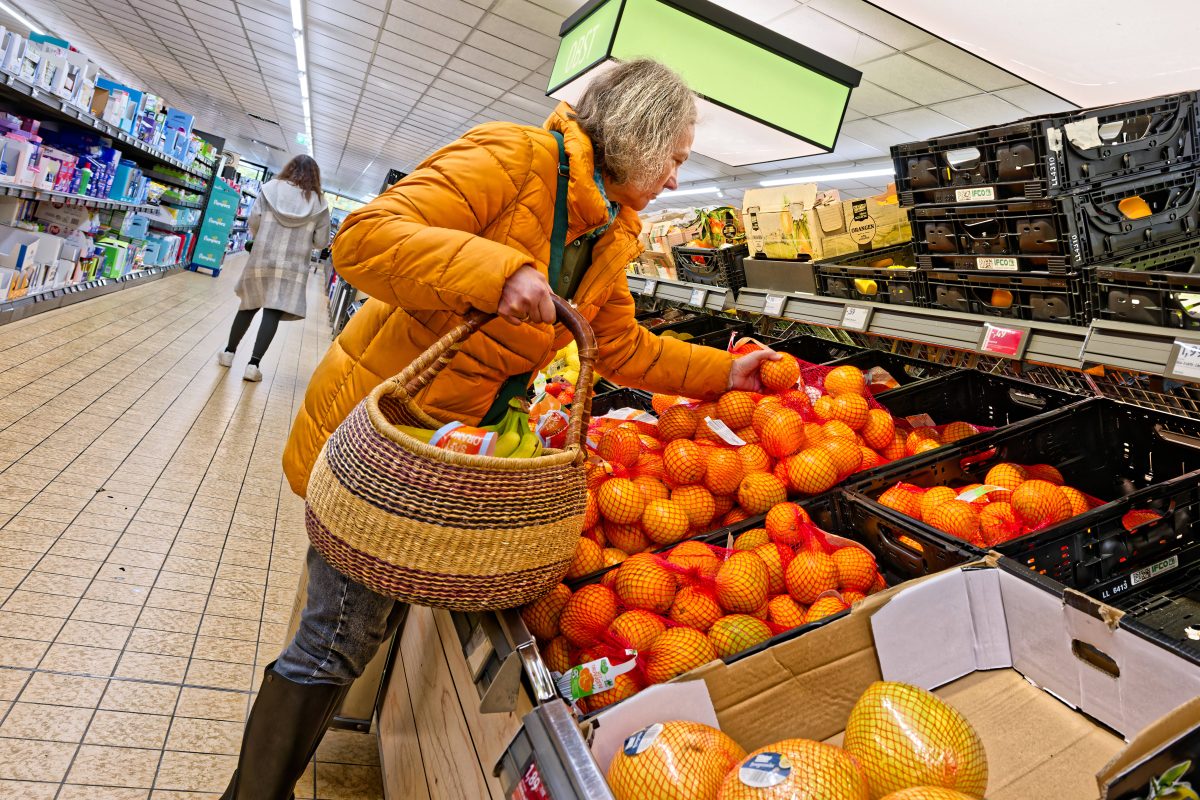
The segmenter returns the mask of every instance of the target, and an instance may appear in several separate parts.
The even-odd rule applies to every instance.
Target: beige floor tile
[[[115,531],[80,525],[71,525],[63,535],[63,539],[111,547],[119,540],[121,535],[120,531]]]
[[[138,622],[140,607],[133,605],[96,600],[84,599],[80,600],[70,619],[94,622],[131,626]]]
[[[138,619],[138,627],[156,630],[194,634],[200,629],[202,614],[149,607],[143,609]]]
[[[81,673],[94,676],[110,676],[121,654],[120,650],[56,643],[51,645],[38,668],[50,671]]]
[[[12,667],[26,669],[32,669],[36,667],[45,653],[49,648],[49,643],[30,640],[0,637],[0,667]]]
[[[25,781],[0,780],[0,800],[55,800],[60,785],[56,783],[40,783]]]
[[[200,636],[196,641],[195,654],[209,660],[248,664],[254,664],[257,647],[255,642],[249,641]]]
[[[147,606],[194,613],[200,613],[205,611],[205,604],[208,599],[205,595],[191,592],[182,592],[159,588],[151,589],[151,593],[147,601]]]
[[[212,578],[200,576],[166,572],[159,572],[154,587],[175,591],[197,593],[207,595],[212,591],[214,582]]]
[[[145,587],[153,586],[158,575],[158,570],[154,568],[148,568],[112,563],[111,558],[97,574],[96,579]]]
[[[10,611],[0,611],[0,636],[41,641],[54,641],[64,623],[63,619],[32,614],[19,613]]]
[[[61,539],[47,551],[52,555],[56,555],[77,558],[97,560],[104,560],[112,549],[109,545],[75,540]]]
[[[220,794],[217,792],[200,792],[165,790],[153,790],[150,796],[150,800],[220,800]]]
[[[358,765],[376,765],[380,764],[379,753],[379,743],[375,734],[340,730],[329,730],[319,746],[316,756],[317,762],[325,762]]]
[[[249,706],[249,696],[245,692],[226,690],[207,689],[185,686],[182,690],[175,713],[177,718],[181,717],[242,723],[248,714]]]
[[[84,744],[79,750],[67,776],[67,783],[102,786],[150,788],[153,784],[161,752],[156,749],[142,749]]]
[[[83,742],[89,744],[119,746],[141,748],[162,748],[172,719],[164,715],[100,710],[95,713]]]
[[[126,645],[128,651],[189,658],[192,654],[197,638],[191,634],[142,628],[135,628]]]
[[[166,556],[162,566],[163,570],[168,571],[211,578],[218,574],[219,564],[215,562],[201,561],[179,556]]]
[[[84,596],[88,599],[139,606],[145,603],[150,591],[149,587],[141,586],[133,586],[107,581],[96,580],[90,586]]]
[[[212,792],[221,793],[226,787],[238,760],[235,756],[164,751],[154,789]]]
[[[238,755],[244,726],[242,722],[229,722],[204,719],[187,718],[176,716],[172,723],[166,746],[166,750],[170,750],[199,753]]]
[[[18,589],[11,594],[0,609],[6,611],[53,616],[65,619],[71,614],[80,599],[73,597]]]
[[[65,576],[58,574],[43,572],[39,569],[30,573],[28,577],[22,583],[20,589],[62,595],[78,598],[82,596],[90,584],[90,578]]]
[[[156,570],[160,569],[166,559],[165,554],[143,551],[117,545],[107,559],[108,564],[112,564]]]
[[[250,690],[254,677],[254,669],[252,665],[203,660],[194,658],[188,668],[186,682],[190,685],[199,687],[238,690]]]
[[[77,748],[75,744],[19,739],[0,738],[0,779],[34,781],[61,781],[66,774]]]
[[[20,697],[21,702],[77,707],[95,708],[104,694],[108,681],[103,678],[37,672],[32,674]]]
[[[89,708],[79,708],[18,702],[12,706],[0,729],[0,737],[19,739],[30,739],[60,742],[80,742],[95,709]]]
[[[37,565],[38,571],[54,574],[85,578],[90,578],[94,577],[102,565],[94,561],[57,556],[45,556]]]
[[[111,680],[100,704],[100,709],[107,710],[164,715],[172,714],[179,696],[180,686],[132,680]]]
[[[85,786],[68,784],[63,786],[56,800],[146,800],[150,793],[150,789],[142,789],[120,788],[100,786]]]
[[[260,625],[259,620],[205,615],[200,625],[199,632],[201,636],[249,641],[258,641],[260,632]]]
[[[258,620],[262,617],[263,607],[261,602],[249,600],[238,600],[222,597],[210,597],[204,610],[207,615],[213,615],[246,619]]]
[[[16,699],[32,673],[26,670],[4,668],[0,668],[0,701],[10,701]]]
[[[92,646],[119,650],[123,648],[129,636],[131,628],[127,626],[113,625],[75,620],[68,620],[54,641],[61,643]]]
[[[377,767],[316,763],[316,800],[384,800],[380,771]]]
[[[114,676],[129,679],[175,683],[182,682],[187,671],[188,663],[187,658],[132,652],[125,652],[121,657]]]
[[[264,585],[222,579],[218,578],[213,584],[212,592],[214,596],[261,603],[266,595],[270,590]]]
[[[0,588],[12,589],[18,586],[27,574],[27,570],[0,566]]]

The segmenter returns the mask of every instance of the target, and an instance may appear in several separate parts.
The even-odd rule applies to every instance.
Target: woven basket
[[[475,311],[399,374],[372,391],[328,439],[312,470],[306,501],[306,524],[311,543],[334,568],[371,589],[406,603],[462,611],[496,610],[525,604],[545,594],[563,578],[575,552],[582,529],[586,488],[582,434],[587,428],[596,344],[589,326],[564,300],[554,297],[558,319],[573,335],[579,347],[580,370],[565,449],[530,458],[500,458],[456,453],[433,447],[396,429],[399,424],[429,428],[441,427],[418,407],[414,398],[446,367],[466,339],[494,316]]]

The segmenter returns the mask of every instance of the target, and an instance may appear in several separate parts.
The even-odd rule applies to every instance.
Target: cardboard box
[[[747,287],[785,292],[795,292],[815,295],[819,293],[817,269],[814,263],[809,261],[792,261],[746,258],[743,263]]]
[[[822,206],[815,210],[819,232],[817,245],[820,251],[820,259],[826,259],[849,253],[880,248],[912,241],[912,232],[906,211],[894,202],[887,202],[888,194],[869,198],[846,200],[831,206]]]
[[[592,752],[603,772],[625,737],[654,722],[685,718],[717,725],[749,751],[786,738],[799,737],[838,743],[849,712],[863,691],[880,678],[910,683],[935,691],[967,717],[983,741],[989,760],[988,800],[1094,800],[1099,794],[1097,776],[1113,777],[1106,765],[1137,761],[1167,745],[1155,730],[1177,732],[1185,720],[1194,724],[1198,709],[1187,704],[1200,694],[1200,669],[1116,624],[1121,613],[1073,592],[1055,593],[1038,584],[1039,577],[1019,566],[987,561],[939,573],[869,597],[849,615],[804,635],[728,665],[716,661],[670,684],[650,688],[596,716]],[[1148,734],[1127,748],[1123,741],[1150,725]]]

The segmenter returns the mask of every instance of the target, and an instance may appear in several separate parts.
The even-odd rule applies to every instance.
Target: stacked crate
[[[1096,266],[1133,259],[1152,268],[1162,260],[1144,256],[1159,249],[1195,245],[1200,228],[1200,131],[1195,91],[1124,104],[1045,116],[892,147],[901,205],[910,208],[916,260],[925,278],[930,307],[1027,320],[1085,325],[1103,303],[1096,288]]]

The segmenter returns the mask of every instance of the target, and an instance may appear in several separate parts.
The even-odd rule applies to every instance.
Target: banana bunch
[[[498,435],[494,455],[498,457],[525,458],[535,457],[541,453],[542,443],[530,426],[528,413],[521,398],[514,398],[509,401],[509,409],[500,422],[493,426],[487,426],[486,429],[495,431]]]

